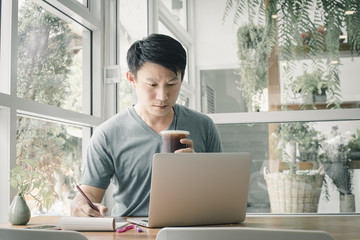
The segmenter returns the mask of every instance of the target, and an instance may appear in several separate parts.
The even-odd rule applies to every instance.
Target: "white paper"
[[[62,217],[60,221],[60,226],[62,230],[67,230],[86,231],[115,231],[115,219],[110,217],[99,218],[93,217]]]

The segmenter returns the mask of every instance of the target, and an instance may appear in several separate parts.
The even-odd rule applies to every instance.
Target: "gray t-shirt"
[[[138,116],[133,107],[129,107],[128,109],[114,116],[96,128],[89,144],[87,155],[87,161],[82,178],[81,183],[104,189],[107,188],[111,180],[115,185],[113,195],[115,205],[112,211],[112,216],[148,216],[152,162],[153,154],[161,152],[162,143],[160,135],[153,130]],[[217,130],[212,120],[207,116],[185,107],[181,105],[175,105],[176,118],[175,116],[168,130],[174,129],[176,124],[176,130],[186,130],[190,132],[189,139],[193,140],[194,144],[194,150],[197,152],[221,152],[223,151]]]

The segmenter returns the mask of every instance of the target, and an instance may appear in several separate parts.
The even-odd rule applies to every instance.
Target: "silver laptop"
[[[149,218],[128,218],[127,221],[147,227],[189,226],[218,224],[237,223],[245,221],[246,213],[249,183],[251,162],[251,153],[190,153],[182,154],[164,153],[154,154],[152,169],[152,177],[150,197],[149,214]]]

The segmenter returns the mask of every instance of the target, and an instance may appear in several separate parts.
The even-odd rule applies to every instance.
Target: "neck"
[[[165,116],[154,116],[149,114],[148,112],[144,111],[143,110],[137,103],[134,107],[134,108],[136,112],[143,121],[151,128],[156,132],[159,133],[164,130],[168,129],[172,122],[174,117],[174,110],[169,111],[169,113]]]

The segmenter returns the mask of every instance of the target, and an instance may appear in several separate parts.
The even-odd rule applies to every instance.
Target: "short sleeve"
[[[105,189],[107,188],[114,173],[114,164],[111,156],[107,150],[107,140],[105,134],[98,128],[94,133],[90,141],[87,151],[86,163],[84,166],[83,175],[81,181],[82,184],[90,185],[96,187],[100,188]]]

